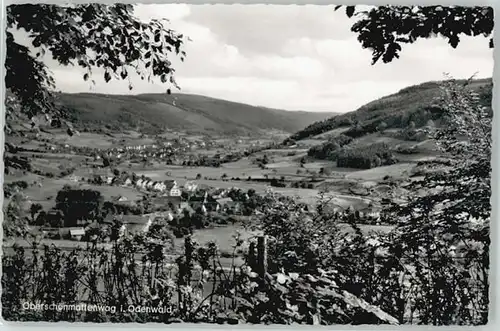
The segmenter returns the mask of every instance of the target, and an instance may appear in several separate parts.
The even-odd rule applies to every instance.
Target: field
[[[380,181],[384,179],[384,177],[389,176],[392,178],[407,178],[410,173],[411,169],[414,169],[415,164],[409,163],[399,163],[394,165],[386,166],[379,167],[366,170],[353,172],[346,175],[346,179],[355,179],[365,181]]]

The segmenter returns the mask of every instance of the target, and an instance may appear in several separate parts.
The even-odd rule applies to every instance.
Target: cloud
[[[234,45],[239,48],[242,52],[275,54],[280,52],[282,47],[289,39],[302,37],[315,38],[326,38],[334,34],[339,38],[348,38],[351,34],[349,30],[349,19],[345,16],[334,12],[334,6],[300,5],[238,5],[206,5],[192,6],[190,15],[186,17],[187,21],[206,26],[219,36],[222,42]]]
[[[145,21],[149,21],[152,19],[164,19],[166,18],[170,20],[178,21],[183,19],[190,15],[191,9],[189,5],[185,4],[150,4],[146,5],[142,4],[137,4],[134,8],[134,12],[135,16]]]
[[[334,12],[333,6],[293,5],[216,5],[156,4],[136,6],[135,15],[145,21],[157,18],[169,18],[171,28],[189,37],[191,41],[184,44],[187,55],[184,63],[175,57],[171,59],[176,70],[176,78],[183,92],[197,94],[276,108],[318,111],[352,111],[370,101],[395,92],[404,87],[429,81],[443,79],[443,73],[447,72],[457,78],[466,78],[477,72],[479,77],[491,77],[493,68],[493,52],[488,47],[488,39],[481,37],[468,37],[463,39],[457,49],[453,49],[441,38],[432,38],[404,46],[400,58],[389,64],[379,63],[371,66],[371,51],[363,48],[350,28],[353,23],[343,12]],[[56,66],[49,58],[48,62],[52,68],[59,89],[70,92],[91,92],[88,82],[84,82],[78,68]],[[112,81],[107,84],[99,77],[93,90],[105,93],[130,93],[127,82]],[[133,93],[165,92],[167,85],[147,83],[132,75]],[[103,76],[100,71],[96,69],[96,76]]]

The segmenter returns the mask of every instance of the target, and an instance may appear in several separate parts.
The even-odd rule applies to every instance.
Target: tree
[[[432,307],[422,319],[423,323],[447,323],[446,318],[452,311],[457,310],[457,302],[471,302],[479,308],[479,320],[484,324],[488,318],[488,285],[491,203],[491,175],[492,117],[489,109],[481,105],[478,95],[466,84],[458,83],[453,80],[448,80],[442,83],[442,94],[440,104],[446,116],[450,119],[447,126],[436,130],[434,137],[443,152],[452,159],[453,170],[427,174],[424,179],[410,183],[410,192],[428,192],[422,195],[409,196],[406,203],[395,204],[387,211],[398,223],[391,250],[399,259],[403,250],[406,257],[416,261],[426,259],[426,265],[416,268],[423,284],[455,283],[451,286],[424,286],[422,292],[423,302]],[[465,311],[457,312],[463,320],[475,318]],[[438,298],[448,297],[453,299],[439,301]],[[477,280],[470,275],[479,275]],[[457,139],[458,135],[465,139]]]
[[[29,232],[27,217],[25,217],[24,209],[24,205],[26,201],[25,196],[21,193],[17,193],[12,197],[8,203],[5,213],[5,217],[3,221],[3,229],[5,237],[22,237],[26,236]]]
[[[56,198],[56,209],[57,209],[63,212],[67,227],[68,226],[74,226],[78,220],[85,220],[95,218],[100,215],[103,204],[103,198],[100,192],[88,189],[74,189],[65,187],[63,190],[59,191]]]
[[[426,123],[426,127],[430,128],[434,128],[435,126],[435,124],[433,120],[431,119],[429,119]]]
[[[42,205],[38,203],[33,203],[35,204],[31,204],[30,209],[31,218],[34,224],[35,221],[35,218],[36,214],[43,210],[43,206]]]
[[[322,167],[320,170],[319,174],[321,175],[330,176],[332,172],[332,169],[328,167]]]
[[[358,39],[363,47],[372,50],[372,65],[382,59],[383,63],[388,63],[399,57],[403,44],[411,44],[418,40],[438,35],[445,38],[451,47],[456,48],[460,42],[460,35],[475,36],[482,35],[486,37],[491,36],[493,29],[493,7],[468,7],[456,6],[448,7],[437,5],[439,6],[380,6],[365,10],[359,10],[354,6],[336,6],[335,10],[345,7],[346,15],[351,18],[356,16],[357,20],[350,29],[358,35]],[[488,46],[493,49],[493,42],[491,38]]]
[[[31,119],[39,115],[46,115],[47,119],[63,120],[71,132],[72,128],[63,109],[57,109],[55,101],[55,82],[42,58],[45,53],[50,53],[53,59],[62,65],[74,65],[83,68],[86,72],[81,79],[94,83],[91,70],[97,68],[104,69],[103,77],[106,83],[113,79],[121,80],[130,79],[130,74],[133,70],[144,80],[152,81],[156,76],[163,84],[168,82],[178,88],[174,76],[175,71],[170,62],[171,53],[183,59],[186,54],[182,49],[185,39],[183,35],[167,28],[166,20],[152,20],[148,23],[143,22],[133,15],[133,5],[125,4],[83,4],[62,6],[49,4],[8,5],[6,13],[7,27],[6,45],[5,78],[6,88],[11,96],[6,103],[7,125],[10,118],[18,118],[23,115]],[[15,29],[24,29],[28,33],[32,47],[28,48],[18,43],[11,31]]]
[[[35,225],[40,226],[46,225],[45,224],[47,220],[47,214],[43,209],[38,215],[36,218],[35,223]]]
[[[383,133],[387,127],[388,126],[386,122],[383,121],[379,123],[376,129],[381,133]]]

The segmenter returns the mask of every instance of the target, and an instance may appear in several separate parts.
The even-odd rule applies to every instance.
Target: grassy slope
[[[440,92],[438,82],[428,82],[422,84],[405,88],[396,93],[371,102],[361,107],[355,111],[343,114],[311,124],[302,130],[295,133],[292,138],[298,140],[309,138],[342,127],[348,128],[351,124],[349,122],[357,121],[363,126],[370,126],[384,120],[389,126],[388,128],[397,128],[404,127],[408,122],[417,118],[419,113],[429,109],[433,102]],[[473,82],[471,87],[480,93],[485,103],[491,106],[492,83],[492,79],[480,79]]]
[[[83,93],[79,94],[59,94],[60,103],[72,114],[72,121],[80,128],[86,127],[92,130],[107,125],[114,129],[139,129],[145,132],[158,132],[165,129],[184,130],[192,132],[210,132],[232,134],[258,133],[263,130],[277,130],[291,133],[316,121],[331,117],[333,113],[319,113],[277,110],[243,104],[196,95],[182,94],[169,95],[163,94],[119,95],[110,95]]]

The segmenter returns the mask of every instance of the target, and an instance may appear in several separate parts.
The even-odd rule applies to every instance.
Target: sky
[[[481,37],[463,38],[457,49],[453,49],[441,38],[420,40],[411,45],[405,45],[399,58],[388,64],[381,63],[371,66],[371,52],[362,48],[350,28],[354,20],[347,18],[344,12],[333,10],[334,6],[294,5],[212,5],[154,4],[150,5],[137,5],[135,9],[136,16],[145,21],[155,18],[168,18],[173,29],[187,36],[192,40],[185,45],[187,56],[184,62],[172,58],[176,73],[176,79],[183,93],[191,93],[267,107],[290,110],[341,112],[352,111],[366,103],[397,91],[405,87],[433,80],[442,80],[446,72],[457,78],[467,78],[476,73],[478,77],[491,77],[493,70],[493,51],[488,48],[488,39]],[[101,77],[95,77],[96,83],[93,87],[83,80],[78,68],[51,65],[58,89],[65,92],[94,92],[114,94],[164,93],[167,87],[158,82],[153,84],[133,78],[133,91],[128,90],[128,81],[112,81],[106,84]]]

